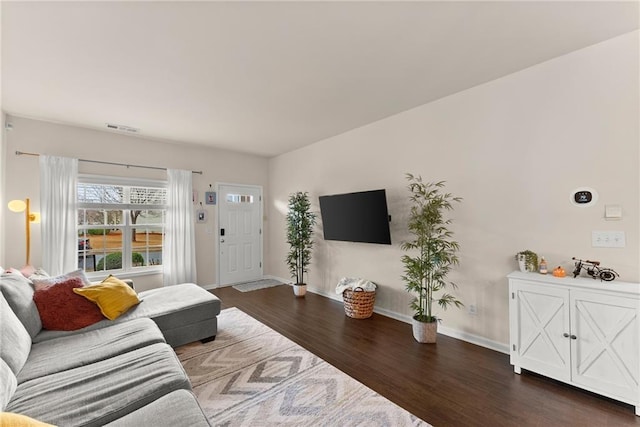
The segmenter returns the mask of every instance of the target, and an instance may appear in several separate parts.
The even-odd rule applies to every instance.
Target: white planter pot
[[[436,343],[437,331],[437,321],[433,322],[422,322],[412,319],[412,323],[413,335],[415,340],[420,343]]]
[[[518,255],[518,262],[519,268],[521,272],[527,272],[526,265],[526,257],[523,255]]]
[[[294,284],[293,287],[294,295],[297,297],[304,297],[307,291],[307,285],[305,284]]]

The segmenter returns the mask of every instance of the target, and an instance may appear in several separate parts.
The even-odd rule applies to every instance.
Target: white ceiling
[[[2,108],[10,114],[103,129],[107,122],[139,128],[142,136],[213,146],[266,156],[278,155],[573,51],[639,28],[638,2],[531,2],[509,1],[487,2],[238,2],[2,2]]]

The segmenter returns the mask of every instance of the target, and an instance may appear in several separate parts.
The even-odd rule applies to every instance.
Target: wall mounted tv
[[[385,189],[333,195],[320,196],[319,200],[325,241],[330,240],[386,244],[391,244],[389,223],[390,219],[388,213]]]

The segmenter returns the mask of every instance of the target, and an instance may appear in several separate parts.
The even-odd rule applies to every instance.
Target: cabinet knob
[[[567,333],[563,333],[563,337],[568,338],[571,336]]]
[[[576,335],[572,335],[569,337],[573,340],[576,340],[577,338],[577,336]]]

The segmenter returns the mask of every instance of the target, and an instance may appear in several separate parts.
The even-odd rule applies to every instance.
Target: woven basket
[[[357,319],[362,319],[371,317],[374,307],[376,291],[365,291],[360,287],[358,287],[353,290],[348,289],[344,290],[343,295],[345,314],[349,317]]]

